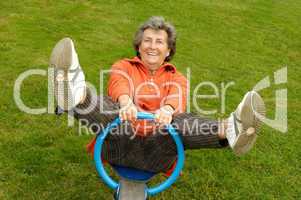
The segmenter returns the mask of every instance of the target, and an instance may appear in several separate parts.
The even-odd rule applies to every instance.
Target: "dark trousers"
[[[111,134],[108,135],[103,145],[102,153],[102,157],[111,164],[115,164],[158,173],[159,172],[166,172],[172,165],[176,161],[177,155],[176,145],[170,135],[167,134],[165,130],[161,130],[157,129],[154,134],[143,136],[136,135],[129,123],[130,122],[123,122],[119,127],[111,131]],[[218,122],[213,120],[203,118],[191,113],[183,113],[173,116],[172,124],[176,129],[182,140],[185,149],[216,148],[226,147],[228,145],[227,140],[220,140],[217,134],[218,130]],[[118,116],[118,111],[119,107],[117,103],[112,101],[111,97],[105,96],[98,96],[94,95],[88,90],[86,100],[74,109],[74,114],[75,118],[85,125],[90,126],[95,133],[98,133]],[[93,109],[89,110],[88,106],[93,106]],[[114,113],[110,113],[107,111],[115,111]],[[81,111],[87,111],[84,113]]]

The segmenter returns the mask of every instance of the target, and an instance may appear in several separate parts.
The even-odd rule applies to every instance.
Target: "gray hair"
[[[135,35],[133,43],[134,47],[136,51],[137,56],[140,57],[139,52],[139,47],[142,41],[144,31],[149,28],[155,30],[165,30],[168,36],[168,42],[167,40],[168,47],[170,50],[169,57],[168,55],[165,59],[165,61],[170,61],[174,55],[176,51],[176,32],[174,26],[168,22],[166,22],[164,18],[160,16],[152,16],[152,17],[139,27]]]

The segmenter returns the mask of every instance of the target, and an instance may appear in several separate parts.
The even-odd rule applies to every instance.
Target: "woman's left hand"
[[[163,125],[170,124],[172,120],[172,116],[174,112],[174,109],[169,105],[165,105],[163,106],[158,110],[156,112],[155,116],[156,122],[160,124],[161,125]]]

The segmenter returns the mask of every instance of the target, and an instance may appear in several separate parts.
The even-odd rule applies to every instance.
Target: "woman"
[[[72,40],[68,38],[59,41],[53,50],[50,60],[50,66],[54,67],[55,94],[59,107],[64,110],[73,110],[76,118],[81,120],[85,119],[86,125],[95,123],[100,124],[100,128],[94,127],[96,133],[119,115],[124,122],[114,133],[108,136],[103,148],[103,158],[112,164],[116,164],[154,172],[167,172],[175,162],[177,153],[173,140],[167,134],[162,134],[162,125],[170,123],[176,127],[181,137],[185,149],[218,148],[230,146],[236,155],[241,155],[249,151],[255,142],[260,121],[255,117],[255,111],[264,115],[264,103],[260,96],[254,91],[248,92],[230,117],[221,122],[202,118],[196,115],[185,112],[187,88],[187,79],[176,70],[175,66],[169,63],[176,51],[176,37],[174,27],[161,17],[152,17],[141,26],[135,35],[134,44],[137,56],[131,59],[124,59],[113,64],[108,87],[108,96],[96,96],[86,87],[84,75],[79,63]],[[156,117],[155,123],[136,120],[138,110],[154,113]],[[89,150],[93,152],[94,140],[89,144]],[[104,110],[118,111],[118,113],[110,112],[100,112]],[[125,129],[129,134],[123,134]]]

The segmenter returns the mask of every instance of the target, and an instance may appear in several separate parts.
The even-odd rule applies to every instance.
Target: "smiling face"
[[[152,71],[154,71],[158,69],[163,63],[165,59],[169,54],[170,50],[168,47],[167,39],[168,41],[168,36],[165,30],[158,30],[150,29],[151,28],[144,30],[142,39],[141,43],[139,47],[139,51],[142,62]]]

